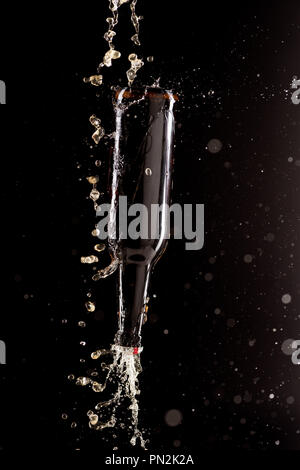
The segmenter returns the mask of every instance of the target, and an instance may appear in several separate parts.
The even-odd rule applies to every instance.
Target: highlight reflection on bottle
[[[148,289],[151,272],[166,248],[168,236],[168,222],[165,207],[170,204],[173,141],[174,131],[174,122],[173,107],[177,97],[171,93],[160,88],[152,87],[141,91],[124,88],[117,93],[116,104],[116,132],[113,159],[111,207],[109,217],[108,231],[109,235],[109,246],[112,256],[118,259],[118,280],[119,314],[118,330],[115,340],[116,344],[129,347],[139,347],[141,343],[141,328],[146,319],[148,307]],[[128,205],[141,204],[146,208],[146,225],[149,229],[149,237],[135,239],[129,238],[123,239],[118,227],[118,212],[120,196],[126,196]],[[151,219],[151,209],[153,205],[160,206],[160,210],[157,217]],[[157,237],[151,238],[155,232]]]

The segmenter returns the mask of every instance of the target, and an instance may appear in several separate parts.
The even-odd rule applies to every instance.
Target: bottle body
[[[116,131],[113,158],[112,199],[109,223],[109,246],[113,253],[119,259],[118,278],[119,317],[116,343],[125,346],[139,347],[141,340],[141,329],[146,318],[148,307],[148,292],[150,276],[154,266],[165,250],[169,236],[169,210],[171,191],[173,141],[174,133],[174,121],[173,108],[175,99],[172,93],[158,88],[148,88],[143,92],[135,92],[125,88],[118,93],[116,107]],[[129,218],[138,213],[138,224]],[[119,213],[122,204],[123,213]],[[135,232],[132,227],[140,229]],[[120,218],[124,219],[120,225]]]

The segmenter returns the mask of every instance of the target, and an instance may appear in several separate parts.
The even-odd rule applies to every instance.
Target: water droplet
[[[101,119],[100,119],[95,115],[91,115],[89,119],[90,122],[96,129],[92,136],[92,138],[97,145],[101,139],[105,134],[105,130],[104,129],[101,125]]]
[[[90,123],[95,127],[97,128],[101,128],[101,119],[99,118],[95,115],[91,115],[89,119]]]
[[[82,328],[86,327],[86,323],[83,321],[79,321],[78,324],[78,326]]]
[[[148,56],[147,59],[148,62],[153,62],[154,60],[154,56]]]
[[[136,76],[135,71],[133,69],[129,69],[127,72],[127,77],[129,82],[133,82],[133,81]]]
[[[90,379],[87,377],[78,377],[76,380],[76,385],[85,386],[89,384],[90,383]]]
[[[89,196],[94,202],[98,200],[100,196],[100,192],[96,189],[94,189],[96,188],[92,189]]]
[[[292,404],[295,402],[295,398],[293,396],[289,396],[286,400],[287,403],[291,405]]]
[[[146,168],[145,170],[145,174],[148,176],[151,176],[152,174],[152,170],[150,168]]]
[[[95,303],[94,303],[90,301],[86,302],[85,305],[86,309],[90,312],[94,312],[96,307],[95,308]]]
[[[104,39],[108,42],[112,41],[115,35],[116,35],[115,31],[110,30],[106,32],[103,37],[104,37]]]
[[[95,229],[91,232],[92,236],[97,237],[100,235],[100,231],[97,229]]]
[[[103,136],[105,135],[105,132],[103,128],[98,128],[100,129],[96,129],[96,130],[92,135],[92,139],[94,140],[95,144],[98,144]]]
[[[211,273],[206,273],[204,276],[205,281],[209,282],[213,280],[213,274]]]
[[[105,53],[105,54],[103,58],[103,65],[107,67],[111,67],[112,65],[112,60],[118,59],[121,55],[121,53],[120,52],[115,50],[112,48]]]
[[[105,244],[96,244],[94,247],[94,248],[97,252],[101,252],[105,250],[106,246],[105,248]]]
[[[282,342],[281,348],[282,352],[286,355],[292,355],[296,348],[293,348],[293,344],[295,340],[289,338]]]
[[[94,184],[98,183],[99,179],[99,176],[89,176],[86,178],[87,180],[90,184]]]
[[[82,264],[92,264],[98,262],[99,260],[96,255],[92,255],[85,257],[81,257],[80,261],[81,261]]]
[[[216,139],[214,138],[209,141],[207,145],[207,149],[209,152],[214,154],[220,152],[223,146],[222,142],[218,139]]]
[[[116,59],[120,58],[121,54],[119,51],[113,50],[111,54],[112,59]]]
[[[91,425],[96,425],[98,422],[98,415],[95,414],[91,414],[89,417],[89,418]]]
[[[97,382],[95,380],[92,384],[92,388],[94,392],[102,392],[103,390],[103,386]]]
[[[113,26],[114,22],[114,18],[110,17],[107,17],[106,20],[107,23],[108,21],[109,25],[109,26]]]
[[[138,34],[134,34],[131,38],[131,39],[134,43],[135,44],[139,46],[142,44],[140,43]]]
[[[170,409],[165,415],[165,421],[168,426],[173,427],[178,426],[180,423],[181,425],[182,418],[182,414],[179,410],[175,409]]]
[[[131,66],[130,68],[127,72],[127,76],[129,85],[133,82],[136,76],[137,71],[144,65],[143,61],[137,57],[137,55],[133,53],[132,53],[128,56],[128,60],[131,62]]]
[[[118,258],[113,258],[110,264],[104,268],[100,270],[93,276],[92,275],[92,280],[97,281],[101,279],[103,279],[111,275],[115,272],[119,265],[119,261]]]
[[[235,404],[241,404],[242,402],[242,397],[239,395],[235,395],[237,396],[234,396],[233,400]]]
[[[291,295],[287,293],[288,294],[284,294],[281,299],[283,304],[288,304],[290,303],[292,299]]]
[[[100,86],[103,82],[103,76],[101,75],[93,75],[91,76],[86,78],[85,77],[83,81],[86,83],[90,83],[94,86]]]
[[[137,55],[133,53],[131,53],[128,57],[129,61],[131,61],[131,62],[136,60],[137,59]]]
[[[264,241],[265,240],[269,242],[273,242],[275,239],[275,235],[273,233],[269,233],[264,237]]]
[[[91,358],[95,360],[96,359],[98,359],[101,355],[101,351],[99,350],[96,351],[91,353]]]

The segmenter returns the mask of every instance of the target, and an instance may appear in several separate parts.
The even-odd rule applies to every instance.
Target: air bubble
[[[290,303],[292,299],[291,295],[287,293],[288,294],[284,294],[281,299],[283,304],[288,304]]]

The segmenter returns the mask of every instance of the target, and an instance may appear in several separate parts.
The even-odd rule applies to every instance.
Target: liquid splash
[[[138,376],[142,370],[140,358],[141,348],[122,347],[113,343],[110,350],[101,349],[91,353],[91,359],[96,360],[102,359],[106,356],[112,357],[111,365],[104,362],[101,363],[102,372],[106,370],[106,376],[102,384],[90,377],[83,376],[76,378],[76,385],[84,387],[88,386],[96,393],[104,392],[108,388],[113,388],[112,397],[107,400],[98,402],[94,407],[94,410],[89,410],[87,414],[89,421],[89,427],[97,431],[107,428],[120,427],[124,427],[124,423],[118,421],[116,414],[125,402],[129,399],[130,405],[128,409],[131,415],[131,434],[130,443],[134,446],[139,442],[142,448],[146,449],[146,441],[143,437],[138,425],[138,419],[139,407],[137,397],[140,394]],[[109,416],[105,419],[105,415]]]
[[[141,44],[139,39],[140,21],[144,17],[136,15],[136,10],[137,0],[108,0],[112,17],[105,18],[108,25],[108,29],[104,36],[109,48],[98,67],[98,73],[104,66],[111,67],[113,60],[120,58],[121,53],[115,49],[114,40],[116,35],[115,28],[119,20],[119,8],[126,3],[130,4],[131,16],[131,22],[134,28],[135,32],[131,39],[135,45],[140,46]],[[118,267],[119,263],[116,251],[110,246],[111,262],[107,267],[98,270],[91,278],[95,281],[106,278],[115,272]],[[90,122],[95,129],[91,137],[97,146],[104,137],[110,137],[116,139],[116,133],[106,134],[104,127],[102,126],[101,119],[94,114],[89,117]],[[126,73],[129,85],[131,85],[136,77],[138,71],[144,64],[143,60],[139,58],[136,53],[131,53],[128,57],[130,64],[130,68]],[[93,187],[88,197],[93,201],[95,212],[98,208],[98,201],[101,195],[97,187],[97,184],[99,180],[99,176],[88,176],[87,180]],[[112,186],[116,186],[119,173],[122,166],[121,155],[114,159],[113,180]],[[90,83],[95,86],[100,86],[103,82],[103,75],[99,74],[84,78],[84,83]],[[98,257],[82,257],[80,262],[91,264],[99,261]],[[112,231],[115,223],[115,214],[111,211],[110,218],[110,231]],[[93,236],[100,236],[96,228],[92,233]],[[114,111],[118,112],[116,106]],[[115,201],[112,200],[112,206]]]
[[[98,86],[102,85],[103,81],[103,75],[92,75],[92,76],[85,78],[82,80],[86,83],[90,83],[94,86]]]
[[[137,397],[140,393],[138,377],[142,370],[140,358],[141,348],[124,347],[119,345],[116,338],[115,343],[109,349],[100,349],[91,353],[91,359],[102,361],[98,372],[91,372],[89,376],[71,377],[78,386],[90,388],[93,392],[106,394],[110,392],[110,398],[99,402],[93,408],[87,412],[89,428],[99,431],[108,428],[123,429],[126,423],[117,414],[128,405],[130,424],[130,442],[134,447],[138,442],[142,448],[146,449],[146,441],[143,437],[138,425],[139,406]],[[117,199],[118,182],[124,166],[123,158],[120,152],[119,143],[121,135],[121,122],[124,112],[130,107],[144,99],[148,89],[145,89],[145,93],[136,100],[132,100],[125,105],[122,101],[123,89],[118,94],[113,106],[116,117],[116,131],[107,135],[100,118],[93,114],[89,118],[90,124],[95,128],[91,137],[96,147],[101,141],[111,137],[115,141],[113,158],[112,179],[111,189],[112,195],[108,229],[108,247],[111,260],[109,265],[96,271],[92,277],[92,281],[98,281],[111,275],[118,269],[120,262],[116,240]],[[129,4],[131,15],[131,20],[134,30],[131,40],[136,47],[141,45],[139,38],[140,22],[143,18],[136,13],[137,0],[108,0],[111,16],[105,19],[109,26],[103,37],[109,47],[97,69],[97,74],[84,78],[84,82],[98,87],[103,84],[103,68],[112,66],[114,61],[121,57],[121,52],[115,49],[116,27],[119,20],[119,8],[124,4]],[[138,57],[137,53],[133,52],[128,55],[130,66],[126,73],[129,87],[133,84],[138,72],[144,65],[143,59]],[[99,175],[92,175],[85,178],[92,187],[89,196],[93,203],[97,214],[98,202],[102,193],[98,190]],[[81,256],[81,263],[92,265],[100,261],[98,255],[105,250],[106,246],[102,243],[97,243],[94,247],[97,255]],[[96,308],[95,301],[89,300],[85,303],[85,307],[88,312],[94,312]],[[96,225],[92,232],[93,236],[100,238],[100,232]],[[102,381],[96,377],[100,375],[106,376]],[[85,323],[80,321],[80,328],[85,327]],[[153,61],[153,56],[147,58],[148,62]],[[100,166],[101,162],[97,159],[96,166]],[[107,363],[110,357],[111,362]],[[89,292],[88,297],[92,296]]]
[[[136,54],[133,53],[128,56],[128,60],[129,60],[131,64],[130,69],[126,72],[128,80],[128,85],[131,86],[135,78],[136,78],[137,72],[144,64],[145,63],[141,60],[143,59],[139,59]]]
[[[132,432],[129,440],[132,445],[140,444],[142,448],[146,448],[146,443],[138,426],[139,407],[137,398],[140,392],[138,380],[138,376],[142,370],[140,359],[141,348],[125,347],[120,345],[119,339],[116,334],[115,341],[110,350],[100,349],[92,352],[91,359],[102,361],[96,374],[92,372],[87,376],[81,376],[76,379],[76,385],[90,388],[93,392],[105,395],[110,391],[110,397],[98,402],[87,414],[89,420],[88,424],[90,428],[99,431],[107,428],[124,429],[124,420],[119,417],[121,411],[125,409],[125,403],[129,401],[130,428]],[[121,262],[119,240],[117,233],[117,214],[120,179],[123,173],[125,162],[121,146],[123,129],[122,123],[129,110],[134,114],[139,107],[140,102],[153,94],[153,87],[145,87],[139,92],[133,93],[126,88],[117,90],[114,103],[115,120],[114,145],[113,150],[111,184],[111,200],[108,227],[108,248],[111,261],[109,265],[96,271],[92,277],[95,282],[112,275],[119,267]],[[92,264],[99,261],[98,254],[105,250],[104,243],[98,243],[93,247],[97,254],[82,257],[81,262],[87,264]],[[99,181],[99,175],[89,175],[86,180],[93,187],[89,197],[94,201],[98,200],[97,185]],[[119,292],[119,332],[122,326],[122,316],[124,309],[122,294]],[[94,301],[90,300],[84,304],[88,312],[94,312],[96,307]],[[149,296],[145,300],[143,316],[143,323],[147,318]],[[94,114],[90,120],[94,126],[102,126],[100,121]],[[171,115],[175,99],[171,93],[167,92],[167,96],[171,104],[170,111]],[[97,226],[92,232],[93,236],[100,238],[101,234]],[[151,168],[146,167],[145,171],[148,176],[152,174]],[[164,108],[158,107],[157,116],[164,112]],[[106,376],[101,380],[96,377],[104,374]],[[112,358],[112,362],[108,365],[107,358]],[[154,85],[159,86],[158,81]]]
[[[94,255],[92,255],[85,257],[81,257],[81,263],[85,264],[89,264],[96,263],[99,261],[98,257]]]
[[[100,140],[104,137],[105,133],[105,132],[104,128],[101,125],[101,119],[95,116],[97,115],[91,115],[89,119],[90,123],[95,127],[95,131],[92,135],[92,139],[93,139],[96,145],[99,144]]]
[[[136,10],[137,0],[108,0],[109,8],[111,15],[105,19],[108,24],[108,29],[103,36],[108,45],[108,49],[105,53],[101,62],[98,66],[97,71],[98,73],[89,77],[86,77],[82,80],[86,83],[89,83],[94,86],[101,86],[103,83],[103,75],[100,73],[104,67],[110,67],[113,65],[113,61],[119,59],[121,56],[121,52],[115,49],[114,41],[116,36],[116,32],[115,29],[119,21],[119,8],[125,4],[129,4],[131,12],[131,22],[135,31],[131,39],[135,46],[140,46],[141,44],[139,37],[140,29],[140,21],[144,18],[137,15]],[[128,59],[131,64],[129,69],[126,73],[129,87],[131,85],[136,77],[138,71],[144,64],[143,60],[133,53],[129,53]]]
[[[101,279],[103,279],[113,274],[117,269],[119,265],[119,259],[117,258],[113,258],[111,255],[112,259],[112,260],[110,264],[104,268],[97,271],[97,273],[92,276],[92,280],[97,281]]]

